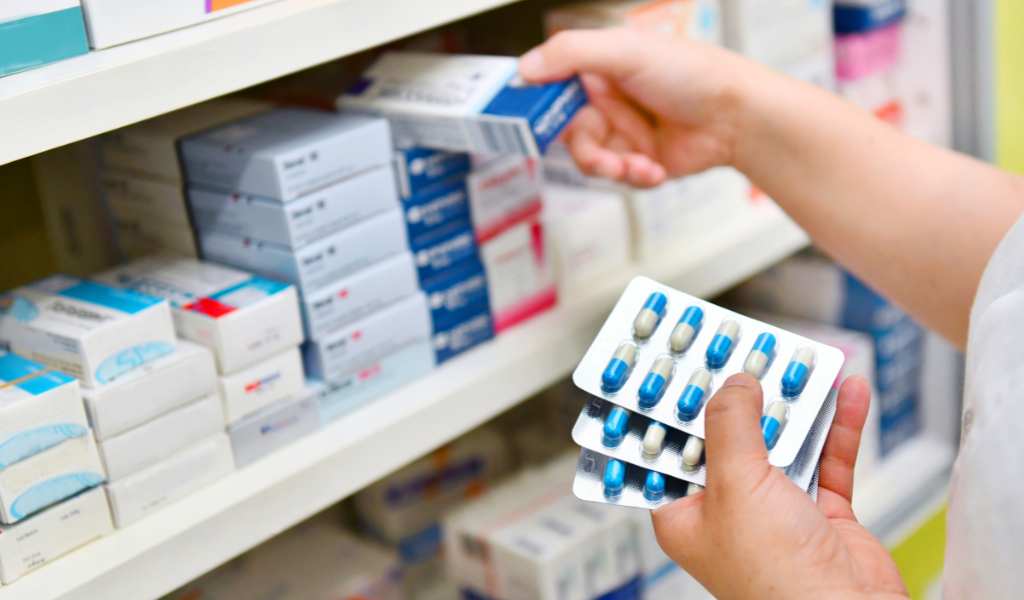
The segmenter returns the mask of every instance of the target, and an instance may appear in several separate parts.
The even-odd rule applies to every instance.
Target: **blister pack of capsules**
[[[744,316],[673,289],[641,276],[630,283],[572,376],[575,385],[594,397],[583,409],[572,432],[575,443],[583,447],[573,491],[582,499],[651,509],[705,485],[703,418],[707,402],[730,375],[743,371],[758,379],[763,387],[764,406],[761,428],[771,464],[780,468],[800,487],[815,495],[817,464],[835,413],[835,382],[845,360],[840,350]]]

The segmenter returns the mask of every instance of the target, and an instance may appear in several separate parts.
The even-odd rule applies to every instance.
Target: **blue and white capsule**
[[[625,477],[626,471],[625,466],[620,460],[610,459],[606,465],[603,477],[603,490],[605,497],[612,499],[621,495],[625,485]]]
[[[675,353],[680,353],[684,352],[688,349],[699,332],[704,318],[704,312],[699,306],[688,306],[670,335],[669,342],[670,350]]]
[[[776,339],[773,334],[765,332],[758,335],[750,352],[744,364],[743,371],[759,380],[761,379],[774,358],[776,345]]]
[[[704,491],[705,487],[697,483],[691,482],[687,487],[685,496],[691,496],[695,495]]]
[[[651,337],[665,315],[668,299],[665,294],[658,292],[653,292],[648,298],[634,320],[634,336],[638,339],[645,340]]]
[[[762,417],[760,421],[761,429],[765,444],[768,450],[772,450],[775,446],[788,420],[788,408],[785,402],[778,401],[770,404]]]
[[[681,465],[682,469],[687,472],[693,472],[698,470],[702,463],[702,459],[704,448],[704,439],[691,435],[687,440],[683,447]]]
[[[660,473],[653,471],[649,471],[646,477],[643,493],[645,498],[650,502],[659,502],[665,497],[665,477]]]
[[[638,407],[643,410],[649,410],[659,403],[674,374],[675,363],[672,357],[665,355],[656,359],[641,385],[638,391]]]
[[[729,320],[722,323],[708,347],[706,353],[706,360],[708,368],[713,369],[719,369],[725,366],[729,359],[735,347],[739,337],[740,327],[736,321]]]
[[[697,417],[709,392],[712,379],[711,373],[707,369],[699,368],[692,374],[677,403],[677,416],[680,421],[687,422],[691,421]]]
[[[660,455],[664,448],[667,432],[666,427],[657,422],[652,421],[649,425],[643,438],[641,448],[643,458],[652,461],[657,459]]]
[[[621,444],[628,430],[629,412],[621,407],[615,406],[608,414],[604,422],[602,440],[603,445],[609,448],[616,448]]]
[[[796,350],[783,375],[781,382],[782,392],[785,397],[791,398],[799,396],[803,391],[814,368],[816,356],[813,349],[808,347],[801,347]]]
[[[619,391],[625,384],[636,361],[637,347],[633,342],[622,342],[613,354],[613,355],[602,374],[602,388],[605,392],[612,393]]]

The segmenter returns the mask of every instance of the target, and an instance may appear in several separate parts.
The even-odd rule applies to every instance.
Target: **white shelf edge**
[[[515,0],[282,0],[210,22],[84,55],[0,79],[0,165],[235,91],[506,4]]]
[[[92,543],[0,590],[0,599],[103,598],[107,600],[158,596],[170,591],[346,497],[401,466],[472,429],[569,374],[627,281],[641,273],[700,296],[711,296],[760,271],[808,244],[806,235],[772,205],[752,208],[746,218],[737,218],[657,259],[629,265],[577,297],[447,364],[430,375],[221,480],[150,517]]]

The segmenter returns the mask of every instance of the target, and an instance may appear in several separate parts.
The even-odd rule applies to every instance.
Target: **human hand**
[[[680,38],[623,29],[564,31],[522,57],[519,73],[530,82],[548,82],[580,74],[590,101],[569,126],[564,139],[583,172],[644,187],[658,185],[667,178],[685,175],[734,162],[745,85],[764,69],[722,48]]]
[[[782,471],[770,466],[758,422],[763,409],[761,384],[746,374],[731,377],[707,404],[705,420],[707,476],[706,491],[662,507],[652,513],[655,530],[662,549],[718,598],[802,598],[878,596],[905,597],[907,593],[889,553],[857,521],[851,506],[855,461],[870,400],[869,386],[863,378],[851,377],[840,388],[836,415],[821,458],[817,503],[785,477]]]

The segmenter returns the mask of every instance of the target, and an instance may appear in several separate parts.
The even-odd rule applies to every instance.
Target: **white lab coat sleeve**
[[[1024,221],[1023,217],[1013,227],[998,247],[985,271],[972,309],[966,359],[965,397],[960,451],[954,470],[948,515],[944,589],[946,598],[1021,598],[1024,579],[1024,342]]]

